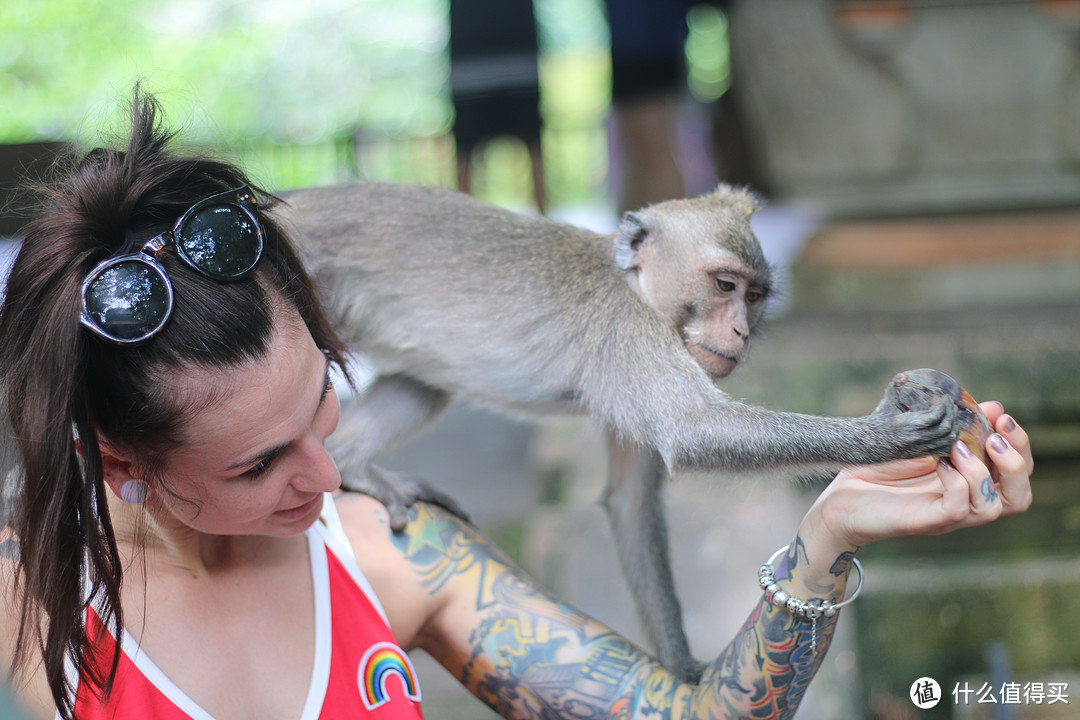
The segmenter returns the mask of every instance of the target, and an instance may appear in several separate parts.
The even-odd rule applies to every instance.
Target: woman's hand
[[[955,445],[948,460],[927,457],[845,470],[824,490],[804,520],[800,535],[817,537],[840,550],[854,550],[872,541],[902,535],[947,533],[957,529],[989,523],[1000,516],[1022,512],[1030,506],[1032,499],[1030,480],[1033,464],[1027,435],[996,401],[979,404],[996,431],[987,438],[986,447],[991,463],[989,469],[960,442]]]

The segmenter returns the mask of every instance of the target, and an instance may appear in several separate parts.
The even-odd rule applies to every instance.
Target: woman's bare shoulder
[[[399,571],[415,573],[415,555],[421,546],[436,552],[446,552],[448,544],[455,544],[453,539],[465,532],[479,535],[474,528],[441,507],[422,502],[417,503],[409,509],[409,521],[401,532],[391,530],[388,512],[380,502],[370,496],[353,492],[344,492],[335,496],[335,505],[343,526],[358,558],[363,554],[373,566],[379,561],[384,561]]]
[[[379,543],[385,542],[392,535],[389,522],[389,516],[384,506],[377,500],[370,496],[361,493],[347,491],[334,494],[334,506],[348,537],[354,546],[354,550],[359,550],[358,544]]]
[[[400,645],[409,650],[417,647],[422,630],[439,607],[440,600],[425,589],[423,576],[411,560],[409,549],[415,540],[413,524],[398,534],[391,529],[388,514],[384,506],[372,497],[351,492],[335,495],[335,506],[359,567],[374,590],[390,621],[390,625]]]

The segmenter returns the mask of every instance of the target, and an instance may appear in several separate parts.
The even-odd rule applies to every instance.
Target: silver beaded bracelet
[[[864,576],[863,568],[857,558],[852,558],[853,566],[858,570],[859,578],[854,592],[848,598],[836,603],[826,600],[816,603],[805,601],[781,589],[776,581],[773,569],[773,562],[790,548],[790,544],[778,549],[759,570],[759,583],[765,593],[766,600],[771,604],[795,616],[811,622],[811,648],[813,657],[817,655],[817,623],[819,617],[833,617],[839,609],[851,603],[859,594],[863,586]]]

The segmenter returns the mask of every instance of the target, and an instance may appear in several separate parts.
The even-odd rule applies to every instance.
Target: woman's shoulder
[[[343,492],[334,496],[335,508],[358,565],[385,609],[399,644],[409,650],[417,645],[419,634],[444,601],[425,581],[424,573],[416,561],[415,552],[425,536],[433,538],[440,534],[436,525],[444,520],[435,520],[429,512],[411,512],[413,519],[401,533],[391,530],[389,514],[379,501],[369,496],[352,492]]]
[[[345,491],[334,495],[334,506],[344,529],[355,550],[365,547],[380,546],[386,544],[396,547],[399,552],[407,554],[409,545],[422,536],[427,542],[439,545],[449,536],[459,533],[469,527],[466,523],[442,508],[428,503],[420,502],[409,508],[409,522],[403,530],[396,532],[391,529],[389,513],[381,502],[371,496],[356,492]]]
[[[334,508],[348,537],[354,544],[361,540],[377,541],[390,531],[388,513],[382,504],[371,496],[361,493],[349,491],[342,491],[332,495]]]

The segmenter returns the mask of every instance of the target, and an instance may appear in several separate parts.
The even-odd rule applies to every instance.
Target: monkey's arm
[[[890,383],[878,408],[868,415],[856,417],[829,417],[777,411],[738,402],[718,389],[674,339],[650,350],[623,337],[597,349],[600,358],[584,382],[584,399],[591,411],[626,436],[658,450],[671,470],[717,470],[738,471],[780,467],[819,466],[829,467],[874,464],[895,459],[947,454],[958,434],[956,406],[945,396],[930,398],[924,407],[906,412],[897,399],[896,385]],[[656,368],[649,381],[622,388],[603,383],[603,374],[630,377],[644,368]]]
[[[425,581],[427,592],[452,596],[429,627],[421,644],[473,693],[506,718],[637,717],[691,718],[729,718],[744,717],[790,718],[824,656],[835,625],[835,618],[817,624],[818,655],[811,654],[811,626],[761,601],[723,654],[709,667],[698,685],[684,684],[650,656],[607,627],[549,596],[473,529],[437,510],[420,504],[406,532],[395,536],[395,543]],[[798,565],[784,584],[800,597],[828,597],[837,601],[844,590],[845,572],[833,574],[835,557],[810,558],[803,552]]]

